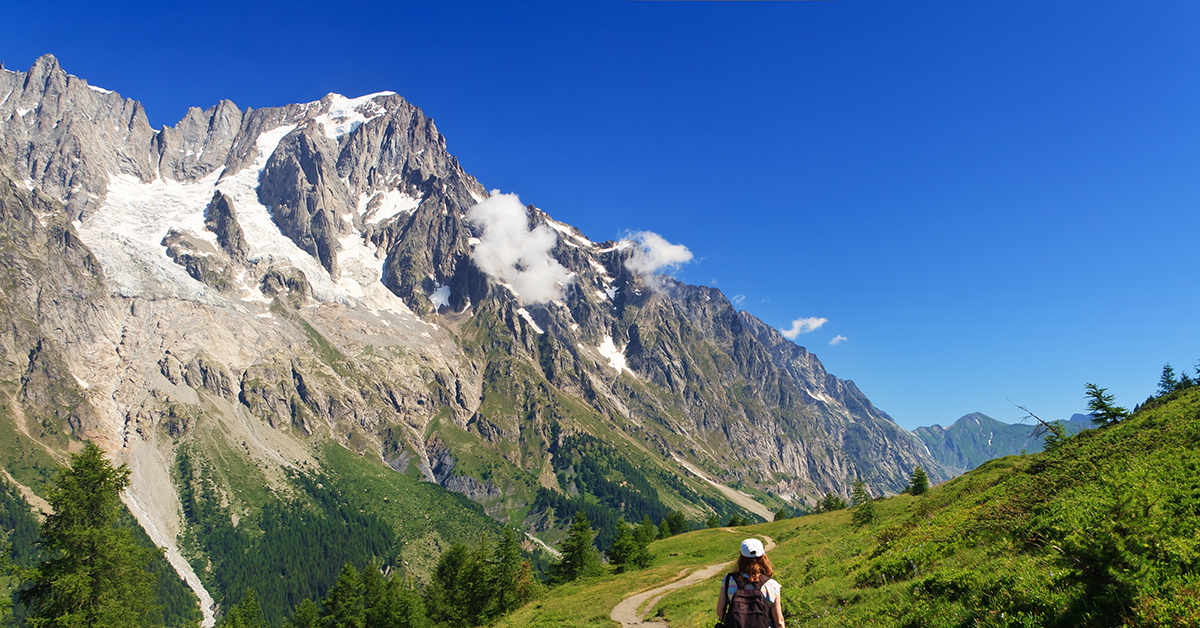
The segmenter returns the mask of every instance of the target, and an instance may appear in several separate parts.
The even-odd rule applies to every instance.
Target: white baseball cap
[[[752,558],[764,556],[765,550],[763,544],[759,539],[753,538],[745,539],[741,544],[741,556]]]

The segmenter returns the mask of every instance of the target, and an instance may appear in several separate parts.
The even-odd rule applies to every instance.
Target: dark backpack
[[[731,577],[737,585],[737,591],[727,600],[726,610],[722,624],[726,628],[769,628],[771,624],[768,604],[763,592],[752,583],[748,582],[740,573],[727,575],[725,586]]]

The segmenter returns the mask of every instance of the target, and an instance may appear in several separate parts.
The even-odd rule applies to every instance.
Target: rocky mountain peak
[[[20,251],[46,252],[8,259],[9,284],[24,287],[4,293],[7,336],[0,344],[0,377],[24,411],[46,429],[28,437],[57,452],[83,437],[104,442],[135,469],[130,495],[148,528],[176,532],[183,525],[171,462],[183,446],[217,467],[239,458],[273,490],[285,491],[291,470],[317,467],[316,444],[334,441],[382,464],[403,467],[477,500],[496,518],[552,535],[580,472],[580,446],[639,460],[645,493],[620,499],[591,495],[615,521],[634,498],[656,513],[668,503],[698,520],[735,507],[706,480],[769,491],[776,505],[800,503],[831,490],[848,496],[848,479],[860,477],[878,492],[900,489],[914,465],[927,466],[934,481],[946,476],[917,438],[901,429],[853,384],[827,373],[818,358],[745,311],[738,312],[720,290],[678,282],[642,260],[644,243],[633,240],[598,242],[513,195],[489,194],[448,151],[446,140],[422,111],[391,91],[354,98],[330,93],[313,102],[244,111],[225,99],[154,132],[139,104],[65,73],[53,57],[43,57],[27,72],[0,71],[0,160],[13,175],[0,204],[14,219],[5,227]],[[227,487],[230,507],[251,513],[255,503]]]

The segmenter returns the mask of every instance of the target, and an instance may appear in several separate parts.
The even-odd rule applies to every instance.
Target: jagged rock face
[[[238,262],[245,262],[249,251],[242,228],[238,223],[236,215],[232,202],[227,195],[217,191],[205,210],[205,228],[215,234],[218,243],[222,249],[229,257]]]
[[[0,385],[6,398],[7,413],[22,431],[43,432],[59,446],[65,446],[68,435],[83,436],[84,428],[99,424],[100,418],[87,399],[86,386],[74,353],[108,343],[112,329],[107,317],[108,295],[103,285],[100,265],[76,236],[56,202],[41,194],[29,191],[0,174],[0,290],[4,305],[0,310],[3,332],[0,336]]]
[[[276,225],[304,251],[316,258],[331,274],[335,274],[336,257],[343,225],[342,216],[350,216],[352,209],[352,202],[347,188],[336,175],[334,151],[335,147],[329,139],[314,132],[314,125],[310,124],[288,134],[270,157],[259,179],[258,194],[259,200],[270,209]]]
[[[785,495],[846,494],[847,477],[863,477],[876,490],[899,489],[916,463],[942,478],[923,446],[875,407],[852,383],[829,375],[815,357],[746,312],[738,312],[719,291],[632,272],[630,242],[595,242],[530,205],[528,224],[556,235],[550,255],[569,272],[559,299],[528,305],[472,262],[481,232],[466,216],[488,193],[452,158],[431,119],[398,95],[387,93],[349,99],[333,94],[314,102],[244,112],[226,100],[204,111],[193,109],[175,126],[152,131],[139,104],[65,73],[52,57],[43,57],[27,72],[0,71],[0,157],[16,182],[1,180],[12,250],[48,253],[12,261],[2,296],[9,319],[3,349],[9,395],[24,395],[27,414],[70,408],[59,420],[67,433],[99,439],[139,465],[131,498],[148,504],[161,529],[171,529],[178,503],[164,495],[173,448],[214,422],[250,456],[260,451],[265,484],[307,459],[309,442],[328,437],[397,467],[415,463],[425,476],[479,500],[498,518],[529,505],[528,485],[561,491],[549,462],[567,435],[577,432],[616,434],[650,456],[696,462],[719,480],[744,482]],[[456,462],[483,451],[526,485],[473,475]],[[698,519],[708,505],[683,504]]]
[[[219,291],[229,290],[233,284],[233,264],[223,255],[207,241],[172,228],[163,239],[161,244],[166,248],[166,255],[176,263],[184,267],[191,277]]]

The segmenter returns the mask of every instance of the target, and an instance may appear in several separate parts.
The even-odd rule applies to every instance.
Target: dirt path
[[[610,619],[619,623],[626,628],[663,628],[669,624],[663,621],[643,622],[643,618],[652,610],[655,604],[671,591],[704,581],[719,573],[730,565],[729,561],[698,568],[689,574],[687,568],[678,573],[679,579],[662,586],[631,595],[616,605],[610,615]],[[775,542],[769,536],[757,535],[765,541],[765,548],[768,552],[775,547]],[[736,532],[731,528],[722,528],[727,532]],[[644,606],[644,610],[639,614],[639,609]],[[716,604],[716,598],[714,592],[714,608]]]

